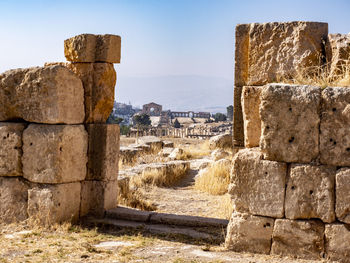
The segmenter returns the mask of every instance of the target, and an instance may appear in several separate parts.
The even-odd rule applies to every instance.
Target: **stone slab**
[[[324,253],[324,224],[319,221],[311,220],[304,221],[302,220],[277,219],[275,221],[273,233],[273,241],[271,249],[271,254],[274,254],[284,256],[288,256],[306,259],[321,259]]]
[[[0,123],[0,142],[1,140],[0,147],[0,176],[22,176],[22,164],[21,160],[22,154],[22,134],[24,129],[26,125],[22,123]]]
[[[265,216],[277,218],[282,218],[284,214],[285,182],[286,182],[287,166],[286,164],[272,161],[262,160],[262,155],[258,150],[253,148],[241,150],[233,157],[233,168],[231,171],[231,183],[229,188],[229,192],[232,196],[235,211],[255,215]]]
[[[315,67],[320,66],[325,58],[323,43],[327,38],[328,34],[328,23],[296,21],[281,23],[276,22],[266,23],[253,23],[249,25],[249,37],[248,60],[247,85],[263,85],[268,83],[283,82],[284,79],[298,79],[298,75],[305,75],[305,69],[313,69],[310,67]]]
[[[329,34],[328,37],[329,44],[331,56],[327,58],[329,62],[330,60],[331,66],[330,71],[330,75],[334,77],[341,76],[350,68],[350,34]]]
[[[77,62],[101,62],[116,63],[120,63],[121,45],[121,40],[120,36],[108,34],[104,35],[82,34],[68,39],[64,41],[64,50],[65,56],[68,61]]]
[[[261,125],[262,130],[260,144],[265,159],[284,162],[309,163],[317,158],[319,154],[319,136],[320,112],[319,114],[321,95],[321,88],[317,87],[296,85],[280,84],[268,84],[262,89],[260,109]]]
[[[113,64],[109,63],[66,63],[66,67],[75,73],[82,81],[84,89],[85,117],[84,123],[105,123],[113,109],[116,80],[117,76]]]
[[[43,225],[50,225],[55,223],[59,223],[67,221],[72,222],[76,222],[79,217],[81,186],[79,181],[74,183],[47,185],[39,185],[29,190],[28,191],[28,214],[31,219]]]
[[[154,212],[140,210],[132,208],[119,206],[118,207],[111,209],[106,212],[106,217],[109,218],[121,220],[125,220],[141,222],[149,222],[151,216]]]
[[[272,236],[274,223],[274,219],[265,217],[254,216],[246,214],[233,213],[230,220],[227,231],[225,243],[225,247],[230,250],[238,252],[247,252],[254,253],[269,254],[270,252]]]
[[[337,169],[336,176],[336,189],[335,187],[336,199],[335,197],[336,203],[335,210],[337,219],[342,222],[349,224],[350,224],[350,194],[349,196],[350,190],[350,169],[348,168],[342,168],[338,170]]]
[[[350,245],[349,247],[350,241],[350,230],[348,225],[342,224],[328,224],[325,228],[326,251],[327,259],[338,262],[346,263],[350,262]]]
[[[305,219],[318,218],[325,222],[330,223],[335,221],[335,213],[334,209],[335,205],[335,179],[336,167],[296,164],[292,164],[290,168],[290,176],[288,176],[285,205],[285,214],[287,219]]]
[[[245,140],[244,145],[249,148],[253,147],[257,147],[259,146],[261,130],[261,120],[259,112],[260,104],[261,100],[260,99],[261,91],[262,87],[244,86],[242,92],[242,97],[241,99],[243,116],[244,130],[244,138]]]
[[[2,222],[9,223],[21,221],[28,219],[27,209],[28,195],[28,190],[30,186],[27,182],[19,177],[0,177],[0,196],[1,200],[0,205],[0,221]]]
[[[248,75],[248,60],[249,40],[249,36],[250,24],[239,24],[236,26],[235,33],[235,68],[234,72],[235,80],[235,86],[241,87],[247,85]]]
[[[117,207],[118,199],[117,201],[118,195],[118,181],[117,180],[113,181],[84,181],[81,183],[82,187],[81,192],[81,199],[80,216],[84,216],[88,214],[100,217],[104,216],[106,210],[111,209]]]
[[[89,143],[88,150],[88,172],[85,180],[101,180],[106,181],[113,180],[117,180],[118,173],[119,159],[120,130],[119,125],[115,124],[87,124],[86,128],[88,132],[88,139]]]
[[[53,66],[19,69],[10,70],[5,72],[0,75],[0,121],[15,120],[24,120],[29,122],[53,124],[65,123],[68,124],[78,124],[83,122],[84,118],[84,92],[81,80],[72,72],[65,67],[58,65]]]
[[[54,184],[81,181],[85,179],[86,175],[87,151],[87,133],[82,125],[51,125],[31,124],[23,131],[23,177],[32,182]]]
[[[322,111],[320,127],[320,162],[324,164],[339,166],[350,166],[350,139],[348,135],[350,132],[350,127],[348,124],[350,120],[350,90],[346,87],[327,87],[322,92]]]
[[[204,227],[227,227],[228,223],[228,220],[222,219],[203,217],[198,216],[180,215],[175,214],[159,213],[152,213],[150,217],[150,222],[153,223],[158,224],[179,225],[183,226]]]
[[[241,101],[242,91],[242,87],[236,86],[234,88],[234,92],[233,113],[233,129],[232,133],[233,137],[233,147],[243,147],[244,145],[244,126],[242,108]]]

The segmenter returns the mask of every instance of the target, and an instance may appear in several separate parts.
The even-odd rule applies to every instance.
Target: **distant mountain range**
[[[215,77],[206,77],[191,75],[181,75],[177,76],[151,77],[126,77],[118,76],[116,91],[116,101],[127,103],[130,101],[133,106],[141,106],[150,102],[154,102],[163,105],[163,110],[184,111],[204,111],[213,113],[220,112],[226,113],[226,107],[233,104],[233,81],[228,79]]]

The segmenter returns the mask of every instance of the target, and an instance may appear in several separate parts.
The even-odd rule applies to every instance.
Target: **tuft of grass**
[[[332,65],[328,62],[321,66],[313,66],[305,67],[300,69],[295,76],[291,77],[292,76],[280,78],[279,77],[278,82],[307,85],[319,86],[323,88],[330,87],[346,87],[350,86],[350,60],[345,60],[337,65]]]
[[[137,189],[132,191],[130,190],[125,193],[119,193],[118,198],[118,204],[146,211],[152,211],[156,210],[156,206],[154,205],[149,201],[148,201]]]
[[[133,178],[132,182],[139,187],[147,185],[160,186],[173,186],[181,179],[186,175],[189,169],[189,163],[184,163],[182,164],[172,164],[160,167],[151,167],[153,166],[148,167],[143,171],[142,175],[137,177]]]
[[[204,170],[203,173],[195,178],[195,189],[214,195],[222,195],[227,193],[230,179],[230,175],[231,163],[230,161],[224,162],[221,161],[213,163]]]
[[[194,144],[188,145],[189,146],[183,148],[184,152],[181,157],[180,159],[182,160],[199,159],[210,155],[211,151],[209,147],[209,140],[206,140],[202,143],[198,144]]]

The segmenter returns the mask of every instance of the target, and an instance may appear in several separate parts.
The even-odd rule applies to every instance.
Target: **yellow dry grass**
[[[221,195],[227,193],[230,177],[230,173],[231,165],[228,165],[227,162],[221,162],[217,163],[214,163],[205,169],[203,173],[195,179],[195,189],[215,195]]]
[[[325,65],[321,66],[306,67],[302,69],[298,72],[296,76],[278,79],[278,83],[279,82],[294,84],[299,84],[306,85],[319,86],[323,88],[330,87],[345,87],[350,86],[350,60],[344,60],[339,65],[331,67],[331,63],[326,63]]]
[[[166,187],[172,186],[175,184],[187,174],[188,168],[188,164],[184,164],[180,165],[171,165],[167,167],[156,168],[148,167],[144,170],[141,176],[138,176],[132,179],[132,183],[139,187],[147,185],[160,186],[168,186]]]
[[[205,140],[205,141],[199,144],[191,144],[183,148],[184,151],[180,159],[183,160],[197,159],[205,157],[210,155],[211,151],[209,147],[209,140]]]

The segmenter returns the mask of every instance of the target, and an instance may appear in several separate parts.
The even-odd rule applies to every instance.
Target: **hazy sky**
[[[115,66],[120,80],[126,77],[156,77],[174,75],[187,75],[208,76],[233,80],[234,28],[237,23],[302,20],[328,22],[330,32],[350,33],[350,0],[315,1],[303,0],[276,1],[248,0],[156,0],[72,1],[28,1],[0,0],[0,30],[1,34],[0,51],[0,72],[13,68],[41,65],[48,61],[65,61],[63,54],[63,40],[72,36],[83,33],[92,33],[99,34],[108,33],[122,35],[122,57],[121,64]],[[122,93],[133,95],[129,87],[119,87],[129,90]]]

